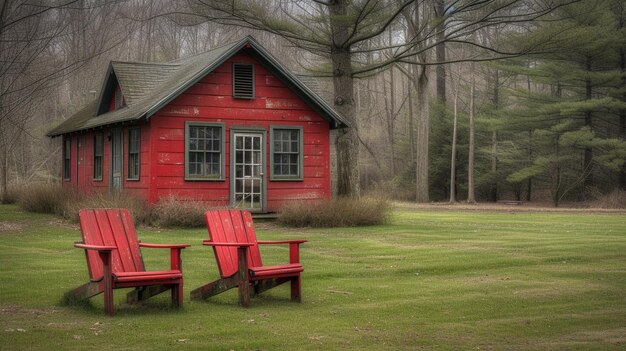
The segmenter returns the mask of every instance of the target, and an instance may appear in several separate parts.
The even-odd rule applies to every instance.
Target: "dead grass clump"
[[[63,211],[60,215],[67,219],[74,221],[78,221],[78,214],[79,210],[89,208],[126,208],[132,213],[134,220],[137,224],[142,224],[146,225],[150,224],[151,216],[151,209],[145,201],[135,196],[124,193],[110,193],[98,193],[75,195],[72,201],[66,201]]]
[[[9,186],[4,193],[0,195],[0,203],[5,204],[13,204],[17,203],[19,196],[18,188],[15,186]]]
[[[610,193],[600,196],[594,201],[590,203],[590,207],[594,208],[609,209],[622,209],[626,208],[626,191],[617,189]]]
[[[196,228],[205,226],[204,214],[208,208],[206,204],[200,201],[188,200],[179,200],[172,196],[164,198],[161,198],[154,207],[152,211],[152,223],[157,226],[171,228]]]
[[[63,213],[63,209],[67,200],[72,194],[63,189],[60,185],[52,183],[34,183],[23,186],[17,196],[17,202],[20,208],[26,211],[38,213],[57,214]]]
[[[278,218],[278,222],[285,225],[295,227],[348,227],[377,225],[385,223],[387,221],[390,208],[389,204],[385,199],[368,197],[358,199],[346,198],[337,198],[329,201],[309,202],[299,201],[290,203],[285,205]]]

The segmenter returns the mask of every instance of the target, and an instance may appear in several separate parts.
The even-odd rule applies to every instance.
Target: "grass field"
[[[206,229],[176,230],[139,229],[139,238],[146,242],[193,243],[183,254],[186,297],[182,310],[169,309],[168,293],[137,307],[122,305],[124,291],[116,291],[116,317],[103,316],[101,295],[92,299],[91,305],[67,307],[59,303],[64,292],[87,281],[84,252],[71,246],[81,236],[77,226],[49,216],[26,214],[14,206],[0,205],[0,350],[156,350],[169,348],[223,350],[415,350],[419,349],[506,350],[622,350],[626,349],[626,214],[504,212],[396,209],[389,225],[362,228],[314,229],[292,230],[261,222],[256,229],[261,240],[289,238],[310,240],[302,249],[301,257],[305,270],[303,277],[303,304],[290,303],[288,286],[282,286],[253,299],[250,309],[238,308],[235,290],[202,302],[188,301],[188,291],[218,277],[212,251],[198,244],[207,237]],[[160,269],[169,266],[167,251],[143,249],[147,269]],[[289,259],[287,248],[263,247],[264,262],[276,265]]]

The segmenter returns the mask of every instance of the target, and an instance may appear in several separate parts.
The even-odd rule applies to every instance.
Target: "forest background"
[[[333,136],[337,149],[337,190],[339,194],[356,196],[369,191],[383,191],[395,198],[416,201],[497,201],[503,199],[549,202],[555,206],[565,202],[587,203],[611,194],[624,198],[626,181],[626,2],[622,0],[406,0],[293,0],[222,1],[202,0],[171,1],[129,0],[5,0],[0,3],[0,196],[27,183],[60,181],[61,141],[44,136],[46,132],[97,97],[110,60],[165,62],[199,53],[251,34],[279,60],[304,79],[352,123],[350,130],[340,130]]]

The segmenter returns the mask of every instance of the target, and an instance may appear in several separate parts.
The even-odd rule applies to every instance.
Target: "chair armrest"
[[[118,248],[114,246],[110,246],[90,245],[79,242],[77,242],[73,244],[75,247],[84,249],[88,250],[105,251],[110,251],[115,250]]]
[[[300,244],[305,243],[309,240],[279,240],[275,241],[257,241],[258,244]]]
[[[140,242],[139,245],[140,247],[153,248],[163,248],[178,249],[182,249],[192,246],[189,244],[162,244],[144,243]]]
[[[281,240],[277,241],[258,241],[257,244],[289,244],[289,257],[290,263],[300,263],[299,254],[299,245],[303,243],[307,242],[307,240]]]
[[[178,270],[182,272],[182,265],[181,250],[191,246],[192,245],[186,244],[159,244],[145,243],[139,242],[139,247],[154,248],[163,248],[170,249],[170,266],[171,270]]]
[[[233,243],[217,242],[213,242],[208,240],[204,240],[202,245],[209,246],[216,246],[245,247],[249,247],[254,245],[255,244],[249,243]]]

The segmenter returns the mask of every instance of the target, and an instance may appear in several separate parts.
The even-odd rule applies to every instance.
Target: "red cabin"
[[[85,192],[102,191],[122,191],[154,203],[164,196],[204,201],[211,205],[245,208],[261,212],[277,211],[285,201],[329,199],[330,195],[330,129],[347,127],[346,121],[322,99],[282,65],[250,36],[241,40],[198,55],[165,64],[125,62],[111,62],[99,98],[47,133],[52,137],[62,136],[63,148],[62,186]]]

